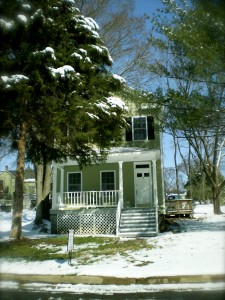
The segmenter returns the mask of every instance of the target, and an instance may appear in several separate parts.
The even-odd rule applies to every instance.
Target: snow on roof
[[[35,182],[37,181],[33,178],[27,178],[29,179],[24,179],[24,182]]]

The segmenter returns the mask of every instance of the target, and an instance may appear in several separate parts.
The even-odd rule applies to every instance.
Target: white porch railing
[[[108,191],[89,191],[75,192],[71,192],[57,193],[57,207],[63,209],[69,208],[88,207],[116,207],[118,203],[119,197],[119,191],[117,190],[112,190]]]

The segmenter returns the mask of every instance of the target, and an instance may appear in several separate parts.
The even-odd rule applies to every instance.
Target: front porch
[[[60,210],[66,209],[89,208],[111,207],[117,207],[119,199],[120,194],[120,190],[112,190],[108,191],[92,191],[72,192],[56,193],[57,201],[56,208]]]
[[[81,170],[75,161],[68,161],[62,164],[55,164],[53,171],[53,186],[51,215],[52,229],[52,233],[67,233],[69,229],[73,228],[75,234],[94,234],[107,234],[120,235],[121,216],[124,212],[124,208],[134,209],[139,208],[143,210],[150,209],[154,210],[154,215],[150,214],[157,233],[158,227],[158,210],[162,204],[158,202],[158,191],[161,191],[161,171],[160,152],[155,150],[144,150],[136,149],[132,151],[126,149],[121,152],[114,152],[110,154],[105,162],[99,165],[89,166]],[[150,227],[148,221],[146,226]]]

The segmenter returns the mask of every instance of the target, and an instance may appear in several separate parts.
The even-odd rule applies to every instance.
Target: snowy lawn
[[[64,275],[68,274],[85,275],[125,277],[131,277],[136,278],[156,276],[189,275],[204,275],[225,274],[225,214],[218,216],[213,214],[213,209],[211,204],[207,205],[199,205],[195,208],[194,219],[181,219],[178,221],[182,229],[181,233],[174,234],[171,232],[163,233],[156,237],[140,241],[140,247],[129,247],[117,253],[113,252],[109,255],[99,254],[98,247],[98,243],[96,243],[94,238],[90,244],[75,244],[75,249],[73,254],[72,265],[69,265],[67,259],[50,259],[43,261],[30,261],[16,258],[16,248],[15,251],[15,256],[11,258],[2,257],[0,261],[2,273],[33,274],[45,274]],[[35,212],[26,210],[23,216],[23,236],[34,239],[39,238],[41,242],[35,246],[36,250],[51,247],[46,241],[54,236],[47,234],[41,234],[32,230],[34,217]],[[0,212],[0,238],[2,243],[8,240],[11,223],[11,213]],[[88,249],[92,251],[86,252],[87,260],[76,258],[76,253],[84,251]],[[57,249],[57,253],[64,255],[65,258],[67,254],[67,247],[64,245]],[[122,239],[126,243],[132,245],[131,241]],[[221,208],[225,213],[225,207]],[[104,239],[109,241],[109,237]],[[116,241],[115,237],[111,239]]]

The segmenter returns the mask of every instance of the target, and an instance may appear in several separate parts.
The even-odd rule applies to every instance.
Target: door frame
[[[137,175],[136,169],[137,171],[136,166],[139,165],[143,165],[143,166],[148,164],[149,166],[149,178],[148,176],[149,180],[149,206],[152,206],[152,198],[151,200],[152,196],[152,166],[151,161],[143,161],[139,162],[134,162],[133,164],[134,172],[133,177],[134,175],[134,193],[135,203],[135,207],[138,207],[137,199],[136,186],[136,173]]]

